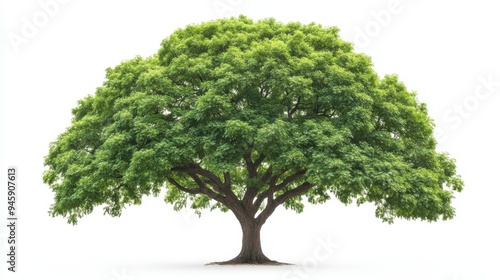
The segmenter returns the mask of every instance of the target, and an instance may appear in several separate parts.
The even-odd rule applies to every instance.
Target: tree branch
[[[215,194],[228,199],[223,204],[229,207],[229,204],[236,205],[238,201],[238,199],[231,189],[226,180],[229,179],[229,174],[225,174],[225,182],[223,183],[218,176],[211,172],[197,165],[192,166],[176,167],[172,169],[173,171],[182,172],[187,174],[192,177],[199,186],[203,193],[205,193],[205,189]],[[197,176],[193,177],[193,175],[200,175],[209,180],[209,184],[213,187],[216,192],[213,191],[205,185],[203,181]],[[204,187],[199,184],[202,183]],[[225,197],[221,195],[223,193]]]
[[[280,184],[276,185],[276,187],[275,191],[278,191],[282,189],[292,182],[298,179],[303,176],[306,172],[306,170],[301,170],[289,176],[283,180]]]
[[[300,195],[306,192],[310,189],[314,187],[315,185],[308,182],[304,182],[299,186],[293,189],[287,191],[281,195],[276,198],[275,200],[278,205],[283,203],[287,200],[295,196]]]
[[[247,170],[249,174],[249,178],[252,179],[258,177],[258,173],[257,170],[258,168],[262,163],[265,158],[265,154],[262,154],[253,162],[251,158],[251,150],[248,150],[244,155],[244,159],[246,164]],[[242,200],[243,204],[247,209],[251,209],[252,207],[252,202],[258,192],[258,187],[253,185],[249,185],[246,189],[245,193]]]
[[[178,183],[175,179],[171,178],[168,178],[168,181],[180,190],[194,195],[197,194],[204,194],[213,199],[225,205],[227,204],[227,199],[223,196],[219,194],[214,192],[210,189],[204,185],[204,184],[196,175],[192,174],[189,175],[195,180],[195,182],[198,184],[199,188],[193,188],[195,189],[187,188]]]
[[[288,110],[288,118],[291,119],[292,119],[293,114],[298,110],[301,100],[301,99],[300,95],[297,100],[297,102],[292,110]]]
[[[266,184],[269,179],[271,178],[272,174],[272,166],[270,166],[263,175],[260,180],[262,184]]]
[[[262,212],[258,215],[256,219],[258,224],[263,224],[267,219],[275,210],[278,206],[282,204],[287,200],[295,196],[300,195],[306,192],[315,186],[316,185],[306,182],[305,182],[296,188],[287,191],[273,200],[269,202],[268,203]]]
[[[211,181],[211,185],[215,187],[216,188],[222,188],[223,184],[219,177],[213,173],[197,165],[192,166],[176,167],[172,169],[172,171],[185,172],[183,173],[191,174],[195,174],[200,175],[206,178]]]
[[[277,181],[281,175],[282,175],[286,172],[283,172],[278,175],[273,177],[270,183],[270,187],[265,191],[258,195],[257,199],[254,203],[254,207],[258,208],[265,198],[268,198],[268,203],[273,200],[273,194],[280,190],[284,188],[289,184],[303,176],[305,174],[306,170],[301,170],[284,179],[280,184],[276,185]]]
[[[223,187],[229,189],[230,189],[231,185],[231,180],[229,172],[225,172],[224,175],[224,182]]]
[[[255,162],[252,161],[251,156],[251,150],[249,150],[244,154],[244,158],[246,165],[247,169],[249,173],[250,178],[254,178],[258,176],[257,169],[262,163],[265,158],[265,156],[266,155],[262,154],[258,157]]]
[[[185,192],[187,193],[194,194],[198,194],[202,193],[201,190],[202,189],[197,188],[193,189],[187,188],[181,185],[175,180],[172,178],[168,178],[168,181],[180,190]]]
[[[270,178],[266,180],[270,180],[269,184],[269,188],[258,195],[257,198],[253,204],[253,209],[255,213],[259,208],[265,198],[269,198],[269,194],[273,194],[274,192],[274,186],[276,186],[277,181],[285,172],[286,174],[286,170],[283,170],[277,174],[271,177],[272,173],[266,176]],[[266,173],[263,177],[267,175],[267,171]],[[269,171],[271,167],[267,170]]]
[[[266,156],[263,154],[262,153],[259,157],[259,158],[256,159],[254,163],[255,168],[258,168],[262,163]]]

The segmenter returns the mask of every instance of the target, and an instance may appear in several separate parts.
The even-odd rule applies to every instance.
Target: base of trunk
[[[220,262],[212,262],[204,265],[253,265],[272,266],[291,265],[293,265],[288,263],[283,263],[272,260],[260,262],[248,262],[241,260],[232,259],[232,260]]]
[[[271,265],[275,266],[282,265],[289,265],[291,264],[278,262],[277,261],[271,260],[268,258],[263,254],[256,255],[250,256],[241,254],[236,257],[230,260],[221,262],[214,262],[206,264],[207,265]]]

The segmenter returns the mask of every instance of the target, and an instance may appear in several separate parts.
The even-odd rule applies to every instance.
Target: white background
[[[500,155],[498,126],[500,118],[500,45],[498,34],[500,19],[495,1],[426,1],[420,0],[300,1],[238,0],[142,1],[1,0],[1,68],[0,72],[1,112],[1,184],[6,185],[6,169],[10,164],[19,167],[19,228],[18,273],[7,272],[5,239],[6,188],[2,187],[0,205],[1,279],[91,279],[95,280],[170,279],[410,279],[443,280],[500,279],[500,253],[498,159]],[[47,212],[52,201],[52,191],[42,182],[43,162],[50,142],[70,124],[71,110],[79,99],[93,92],[103,82],[105,69],[137,55],[148,56],[156,52],[162,39],[185,25],[240,14],[256,19],[274,17],[280,21],[314,22],[340,28],[342,38],[355,43],[356,49],[371,56],[378,74],[397,73],[410,89],[417,92],[419,100],[427,103],[431,117],[435,120],[440,151],[447,151],[457,160],[458,170],[465,182],[465,190],[455,198],[457,218],[444,222],[397,221],[392,226],[375,219],[373,206],[344,206],[333,200],[324,205],[307,205],[303,214],[280,210],[264,226],[262,234],[264,252],[271,258],[297,265],[277,267],[204,267],[205,263],[230,259],[239,252],[241,235],[238,223],[231,213],[207,212],[199,219],[189,211],[174,212],[160,197],[144,198],[143,205],[127,208],[120,219],[103,216],[100,209],[82,219],[77,226],[68,225],[64,219],[48,217]],[[57,3],[46,10],[42,3]],[[330,242],[329,252],[321,246]]]

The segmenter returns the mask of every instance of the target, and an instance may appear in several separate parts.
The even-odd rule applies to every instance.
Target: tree
[[[227,263],[272,263],[262,252],[260,238],[260,229],[279,205],[301,213],[306,200],[311,204],[323,203],[334,197],[345,203],[372,203],[376,205],[376,216],[389,224],[396,218],[428,220],[449,219],[455,215],[451,202],[454,193],[462,190],[463,182],[457,174],[454,160],[444,153],[437,152],[432,123],[425,105],[392,74],[379,79],[366,55],[355,53],[351,44],[340,39],[337,28],[314,24],[280,23],[271,18],[256,22],[242,16],[192,25],[176,31],[163,41],[157,54],[146,58],[136,57],[106,71],[106,81],[96,91],[79,102],[73,113],[72,125],[52,143],[45,164],[44,182],[49,184],[55,195],[50,211],[52,216],[61,215],[72,224],[101,204],[106,214],[118,216],[127,205],[141,203],[142,196],[157,195],[166,188],[165,200],[178,210],[188,206],[198,212],[206,208],[232,212],[241,225],[243,235],[241,253]]]

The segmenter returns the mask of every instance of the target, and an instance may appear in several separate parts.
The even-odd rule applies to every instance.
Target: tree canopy
[[[429,116],[425,104],[417,100],[416,93],[409,91],[396,75],[378,76],[368,56],[354,52],[352,44],[341,40],[337,27],[324,27],[318,24],[280,23],[273,19],[255,21],[242,16],[238,18],[223,19],[188,26],[173,33],[162,42],[158,53],[146,58],[136,57],[106,70],[106,80],[94,93],[81,100],[73,111],[72,124],[51,145],[45,160],[44,182],[56,193],[49,213],[64,216],[72,223],[102,204],[107,214],[118,217],[125,206],[140,203],[143,196],[156,195],[166,188],[165,200],[178,210],[189,206],[197,211],[207,208],[233,212],[241,222],[242,217],[250,217],[262,225],[279,204],[301,213],[306,201],[313,204],[325,202],[334,197],[344,203],[372,203],[376,205],[376,217],[391,223],[394,218],[434,220],[453,218],[454,212],[451,201],[455,192],[462,190],[463,182],[457,174],[454,160],[445,153],[437,152],[432,120]]]

